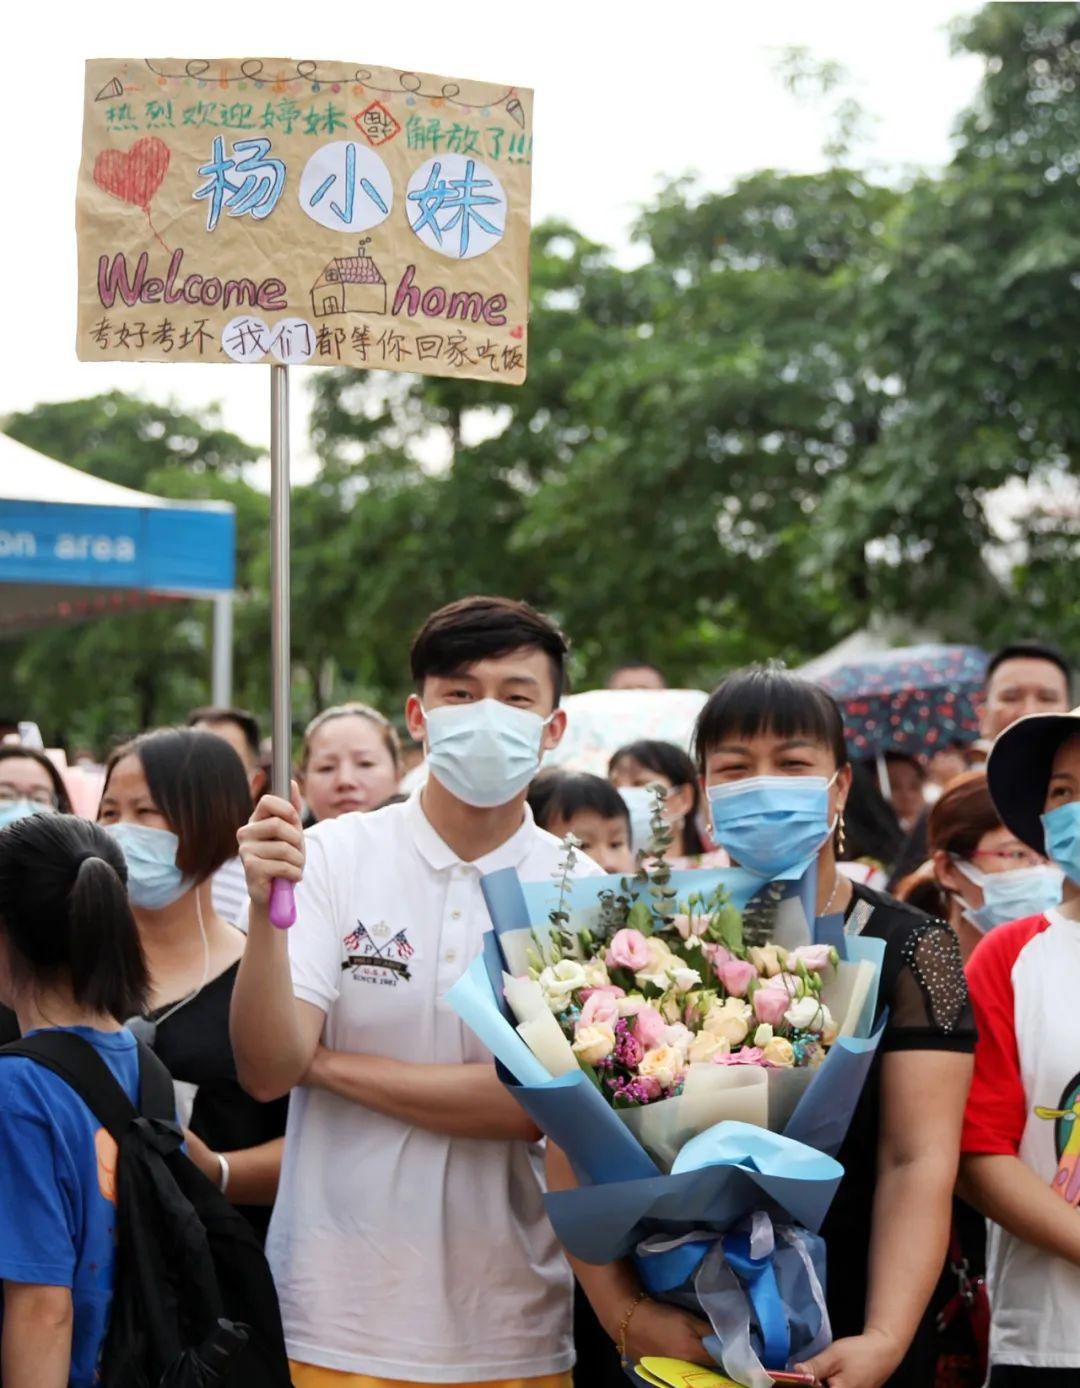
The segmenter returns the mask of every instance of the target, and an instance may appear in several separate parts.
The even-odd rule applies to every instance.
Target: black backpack
[[[258,1239],[248,1223],[181,1150],[182,1133],[176,1124],[173,1084],[160,1060],[139,1041],[140,1101],[138,1112],[93,1046],[74,1033],[46,1030],[0,1048],[0,1054],[28,1057],[60,1076],[82,1099],[119,1146],[116,1179],[118,1252],[116,1283],[101,1369],[101,1388],[208,1388],[216,1384],[239,1388],[291,1388],[278,1302],[270,1271]]]

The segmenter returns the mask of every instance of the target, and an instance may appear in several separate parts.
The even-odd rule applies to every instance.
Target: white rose
[[[571,1047],[579,1061],[588,1065],[594,1065],[611,1054],[615,1047],[615,1033],[613,1027],[607,1024],[597,1023],[580,1028]]]
[[[762,1023],[757,1029],[754,1034],[753,1041],[753,1045],[760,1048],[766,1046],[773,1038],[774,1034],[773,1027],[767,1023]]]
[[[825,1007],[814,994],[808,994],[795,1002],[785,1013],[785,1020],[793,1029],[820,1033],[831,1019]]]
[[[593,988],[610,986],[610,979],[607,968],[601,959],[590,959],[584,963],[583,967],[586,981],[585,986]]]
[[[664,1036],[664,1043],[677,1049],[685,1059],[694,1040],[694,1033],[682,1023],[677,1023],[668,1027]]]
[[[581,963],[570,959],[564,959],[555,965],[546,967],[540,975],[538,981],[543,992],[547,1003],[552,1012],[558,1014],[566,1010],[574,991],[587,986],[585,970]]]
[[[728,998],[710,1009],[704,1023],[703,1030],[726,1040],[732,1045],[742,1044],[749,1032],[752,1015],[752,1007],[741,998]]]
[[[647,1052],[638,1067],[639,1072],[642,1076],[656,1079],[664,1089],[672,1088],[683,1076],[685,1065],[681,1053],[673,1046],[663,1045]]]
[[[725,1055],[730,1053],[730,1043],[725,1039],[709,1032],[701,1032],[693,1041],[689,1049],[688,1058],[691,1063],[712,1061],[717,1055]]]
[[[620,1018],[629,1018],[637,1015],[646,1004],[646,999],[640,994],[632,993],[624,997],[616,999],[617,1006]]]
[[[685,994],[701,984],[702,980],[700,972],[687,966],[681,966],[672,970],[670,975],[676,991],[681,994]]]

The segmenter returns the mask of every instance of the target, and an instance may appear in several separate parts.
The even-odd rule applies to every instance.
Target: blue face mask
[[[49,807],[27,799],[22,799],[0,805],[0,829],[5,828],[18,821],[36,814],[49,814],[55,812]]]
[[[442,706],[425,712],[428,743],[427,762],[431,774],[458,799],[477,808],[492,808],[508,803],[526,787],[539,770],[543,729],[549,721],[530,711],[518,709],[493,699],[485,699],[471,703]]]
[[[1047,855],[1073,883],[1080,883],[1080,801],[1075,801],[1059,806],[1042,817]]]
[[[631,847],[634,852],[650,849],[653,837],[651,824],[653,805],[653,796],[646,787],[621,787],[619,793],[627,807],[629,813],[631,832]]]
[[[160,910],[172,905],[196,883],[175,865],[179,842],[177,835],[162,829],[123,822],[106,826],[124,853],[128,870],[128,894],[132,905],[149,910]]]
[[[772,882],[781,876],[800,878],[813,861],[832,831],[828,816],[829,790],[833,781],[820,776],[759,776],[710,787],[707,792],[712,816],[714,837],[739,866]]]
[[[1034,865],[997,873],[987,873],[965,861],[955,860],[958,870],[971,882],[982,889],[985,904],[979,908],[962,905],[963,915],[983,933],[1008,922],[1042,914],[1061,903],[1063,883],[1062,870],[1050,865]]]

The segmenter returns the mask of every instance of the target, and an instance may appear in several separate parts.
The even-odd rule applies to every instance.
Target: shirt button
[[[450,919],[456,921],[461,920],[463,912],[459,909],[455,909],[450,912]]]
[[[444,957],[446,962],[451,963],[455,961],[457,954],[455,950],[451,949],[446,951]]]

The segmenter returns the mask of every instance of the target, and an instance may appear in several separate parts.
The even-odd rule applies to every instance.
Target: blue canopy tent
[[[115,485],[39,453],[0,433],[0,638],[49,624],[73,622],[182,599],[210,599],[214,604],[212,695],[214,703],[231,703],[232,669],[232,608],[235,579],[235,517],[232,505],[213,501],[172,501]]]

